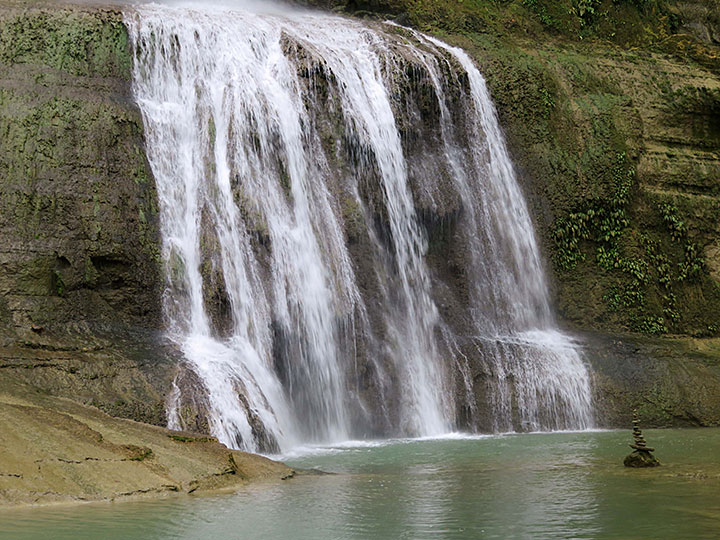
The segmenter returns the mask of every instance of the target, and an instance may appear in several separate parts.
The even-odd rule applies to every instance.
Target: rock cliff
[[[390,18],[435,34],[470,51],[488,80],[543,241],[558,314],[570,329],[604,333],[603,339],[588,338],[587,357],[595,366],[600,419],[605,424],[629,423],[632,406],[646,407],[645,415],[657,424],[679,423],[718,424],[717,380],[718,372],[717,340],[720,330],[720,130],[720,50],[717,34],[717,1],[670,2],[656,1],[591,1],[441,2],[430,0],[310,1],[306,3],[370,18]],[[690,388],[708,384],[714,389],[689,399]],[[438,260],[448,260],[448,245],[441,245]],[[650,342],[643,335],[670,337]],[[681,369],[682,377],[669,374]]]
[[[488,79],[543,240],[559,315],[570,328],[589,333],[587,358],[595,365],[599,420],[604,426],[629,422],[632,406],[641,406],[647,425],[716,425],[720,422],[718,341],[720,318],[720,87],[716,2],[543,2],[539,0],[500,2],[383,1],[308,2],[358,15],[392,17],[468,49]],[[156,194],[144,153],[142,121],[130,93],[130,59],[126,32],[117,8],[1,0],[0,9],[0,241],[0,376],[5,384],[82,401],[115,415],[164,424],[164,403],[174,371],[174,351],[162,341],[162,288]],[[429,213],[425,224],[431,241],[430,264],[449,284],[456,269],[451,236]],[[447,290],[448,306],[462,292]]]
[[[27,2],[3,2],[0,11],[0,244],[0,375],[3,379],[30,383],[40,391],[81,400],[114,414],[155,423],[164,423],[163,395],[167,383],[158,367],[168,355],[161,350],[160,279],[156,200],[154,186],[144,156],[142,121],[130,95],[130,60],[126,34],[119,12],[94,8],[29,7]]]

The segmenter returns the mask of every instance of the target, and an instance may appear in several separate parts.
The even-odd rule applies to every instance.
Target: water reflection
[[[286,483],[253,487],[233,495],[176,498],[153,502],[0,512],[0,540],[87,538],[109,540],[140,538],[149,540],[214,538],[228,540],[283,539],[301,540],[370,539],[583,538],[717,538],[720,531],[720,430],[648,431],[664,467],[654,471],[630,471],[621,466],[629,438],[627,432],[519,435],[461,440],[406,442],[322,451],[293,459],[294,467],[318,467],[338,474],[302,477]]]

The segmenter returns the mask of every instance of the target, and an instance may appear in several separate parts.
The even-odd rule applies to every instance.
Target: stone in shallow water
[[[639,468],[653,467],[660,466],[660,462],[649,451],[638,451],[636,450],[624,458],[624,464],[626,467]]]

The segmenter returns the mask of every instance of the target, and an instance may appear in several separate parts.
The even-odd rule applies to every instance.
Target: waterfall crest
[[[125,12],[134,54],[134,92],[145,121],[147,153],[157,184],[167,286],[164,302],[169,334],[186,359],[168,403],[171,427],[208,429],[226,444],[251,451],[282,451],[300,443],[337,441],[353,437],[438,435],[457,428],[494,430],[586,428],[591,424],[589,378],[576,344],[556,329],[532,224],[483,77],[466,54],[439,41],[393,25],[372,28],[344,18],[314,13],[258,13],[230,8],[173,7],[148,4]]]

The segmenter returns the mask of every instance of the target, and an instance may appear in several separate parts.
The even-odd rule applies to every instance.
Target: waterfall
[[[134,53],[134,93],[144,119],[148,158],[157,184],[166,281],[164,307],[169,335],[185,358],[167,404],[171,428],[206,428],[226,444],[251,451],[283,451],[297,444],[331,442],[355,437],[440,435],[458,427],[489,430],[586,428],[591,424],[588,375],[577,345],[556,328],[532,224],[483,77],[465,53],[436,40],[393,25],[371,27],[344,18],[316,13],[242,9],[238,7],[146,4],[127,10],[125,17]],[[451,242],[465,262],[444,273],[445,256],[433,265],[434,249]],[[444,297],[452,298],[455,313],[448,313]],[[443,244],[435,236],[452,234]]]

